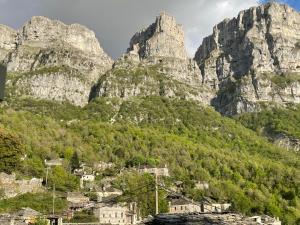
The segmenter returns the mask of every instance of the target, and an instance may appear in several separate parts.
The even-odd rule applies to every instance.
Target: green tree
[[[79,188],[79,182],[77,177],[68,173],[63,167],[59,166],[56,166],[51,172],[49,178],[49,182],[52,186],[55,185],[57,191],[71,191],[75,190]]]
[[[48,223],[46,222],[48,221],[42,218],[38,218],[34,224],[32,225],[47,225]]]
[[[64,153],[64,158],[68,160],[71,160],[73,155],[74,155],[74,149],[72,147],[69,147],[65,148],[64,152],[63,155]]]
[[[70,163],[70,165],[72,172],[76,169],[80,167],[80,164],[78,155],[77,151],[75,151],[72,156]]]
[[[21,158],[24,152],[23,146],[22,145],[18,137],[5,131],[5,130],[0,128],[0,172],[3,172],[10,173],[19,169],[20,169],[22,162],[21,163]]]

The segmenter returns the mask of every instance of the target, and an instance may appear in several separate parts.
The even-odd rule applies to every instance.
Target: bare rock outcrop
[[[0,25],[0,63],[16,46],[16,42],[17,32],[11,28],[4,25]]]
[[[0,175],[0,189],[3,193],[3,196],[0,196],[0,198],[11,198],[16,196],[19,195],[27,193],[35,193],[42,192],[45,190],[42,186],[42,179],[34,178],[33,178],[29,180],[21,179],[23,180],[17,180],[15,174],[11,174],[11,175],[1,172]]]
[[[137,62],[142,62],[149,65],[160,64],[168,73],[174,79],[191,84],[201,82],[201,73],[196,62],[188,57],[184,42],[184,34],[182,26],[177,23],[175,18],[163,12],[156,18],[156,21],[147,28],[140,31],[135,34],[130,41],[130,45],[125,56],[131,59],[135,58]]]
[[[148,28],[136,33],[132,38],[130,42],[130,46],[127,51],[130,52],[132,51],[138,54],[141,59],[146,59],[152,57],[161,58],[176,58],[184,60],[187,59],[187,55],[184,43],[184,34],[182,26],[177,23],[174,17],[170,16],[163,11],[156,19],[155,23],[151,24]]]
[[[206,83],[218,91],[218,95],[212,102],[216,109],[222,113],[227,114],[232,114],[255,111],[259,110],[259,102],[272,102],[277,104],[296,103],[300,103],[300,14],[296,11],[288,6],[275,3],[270,3],[265,5],[254,7],[239,13],[237,17],[230,20],[228,18],[214,27],[213,34],[204,39],[195,56],[195,58],[201,70],[204,81]]]
[[[114,63],[113,69],[100,79],[94,90],[94,97],[103,96],[115,96],[123,98],[128,98],[134,96],[158,95],[168,97],[177,97],[196,100],[205,104],[209,104],[214,95],[208,87],[202,84],[202,76],[196,61],[188,57],[184,43],[184,33],[181,25],[177,24],[175,18],[163,12],[157,17],[155,22],[148,27],[137,33],[132,37],[129,47],[124,55]]]
[[[92,85],[98,80],[101,75],[111,68],[113,62],[111,58],[104,52],[95,36],[94,32],[81,25],[77,24],[67,25],[59,21],[53,20],[43,17],[34,17],[17,32],[16,42],[16,46],[4,60],[4,64],[7,66],[8,76],[8,85],[14,95],[26,95],[38,98],[62,101],[68,101],[76,105],[82,106],[88,103],[89,96]]]
[[[217,214],[207,213],[189,213],[191,214],[185,213],[187,214],[160,214],[156,216],[151,220],[143,224],[150,225],[171,225],[175,224],[188,225],[260,225],[258,224],[265,225],[281,225],[281,221],[277,218],[273,218],[266,215],[250,217],[246,217],[240,214],[236,213]]]

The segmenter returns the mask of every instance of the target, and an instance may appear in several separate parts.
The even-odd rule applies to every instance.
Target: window
[[[121,214],[121,218],[123,218],[123,211]]]
[[[116,211],[115,214],[115,218],[119,217],[118,216]]]
[[[181,206],[181,210],[183,210],[183,206]]]

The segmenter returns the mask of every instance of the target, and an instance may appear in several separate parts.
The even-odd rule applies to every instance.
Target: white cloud
[[[107,52],[115,58],[119,56],[125,51],[128,46],[129,41],[133,34],[142,28],[152,23],[159,12],[165,10],[176,17],[178,22],[184,25],[187,49],[191,56],[199,46],[203,38],[211,33],[213,26],[227,17],[233,17],[237,15],[240,10],[246,9],[257,4],[255,0],[155,0],[73,0],[0,0],[1,5],[0,10],[0,24],[3,23],[15,28],[19,27],[33,15],[42,15],[61,20],[67,23],[80,23],[94,30],[102,45]]]
[[[245,1],[237,0],[210,0],[206,1],[202,1],[201,5],[198,8],[186,5],[187,10],[189,13],[185,15],[180,13],[180,19],[182,19],[186,35],[186,43],[187,49],[190,55],[193,56],[195,52],[200,45],[204,37],[212,33],[213,26],[214,26],[226,18],[232,18],[237,16],[240,11],[251,7],[257,5],[257,0],[243,0]]]

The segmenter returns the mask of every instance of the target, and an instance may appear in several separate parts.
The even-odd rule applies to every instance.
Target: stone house
[[[210,212],[219,213],[226,212],[230,209],[231,205],[230,203],[206,203],[205,202],[201,203],[203,206],[203,211],[201,212]]]
[[[201,190],[205,190],[209,189],[209,184],[207,182],[203,181],[197,181],[195,184],[195,189]]]
[[[93,168],[88,165],[84,163],[81,163],[79,167],[80,168],[78,168],[74,170],[74,174],[77,176],[82,176],[86,174],[94,174],[94,172]]]
[[[250,217],[249,216],[248,221],[252,221],[258,224],[267,225],[281,225],[281,221],[277,218],[273,218],[269,216],[265,215],[261,215],[263,216],[256,216]]]
[[[111,169],[111,168],[115,167],[115,164],[111,162],[102,162],[102,161],[98,163],[94,163],[94,166],[93,166],[96,171],[102,171],[107,169]]]
[[[205,198],[201,203],[202,208],[202,212],[209,213],[217,213],[228,212],[230,210],[231,204],[229,203],[218,203],[209,198]]]
[[[27,225],[27,223],[25,223],[25,221],[20,218],[16,218],[9,214],[1,214],[0,217],[0,224],[3,225]]]
[[[176,198],[171,198],[171,200],[169,203],[169,213],[192,213],[196,212],[203,213],[220,213],[229,211],[231,204],[229,203],[215,203],[207,201],[198,202],[194,202],[193,200],[186,199],[188,198],[174,197]]]
[[[56,159],[46,160],[45,158],[45,162],[44,160],[46,167],[47,167],[62,166],[63,162],[63,159]]]
[[[47,219],[49,222],[49,224],[47,225],[63,225],[63,218],[59,216],[55,215],[51,215],[47,217]]]
[[[95,181],[95,175],[91,174],[83,174],[80,179],[80,187],[83,188],[84,188],[84,184],[85,182],[92,183]]]
[[[69,203],[69,208],[74,211],[80,211],[88,207],[90,203],[89,198],[83,195],[82,193],[78,192],[68,192],[67,195],[67,200]]]
[[[100,224],[124,225],[137,224],[140,220],[138,213],[137,206],[136,208],[136,203],[132,203],[128,204],[124,203],[98,203],[93,210],[95,217],[99,219]]]
[[[176,199],[171,199],[171,201],[169,203],[169,213],[176,214],[191,213],[198,212],[202,212],[200,204],[195,203],[182,198],[174,198]]]
[[[5,173],[0,173],[0,188],[4,193],[4,198],[11,198],[16,196],[20,194],[31,193],[35,193],[44,191],[42,184],[42,179],[34,178],[33,178],[29,180],[21,179],[23,180],[18,180],[16,179],[16,175],[14,173],[10,175]]]
[[[122,191],[112,187],[110,187],[104,188],[106,187],[99,189],[96,188],[97,200],[98,202],[102,202],[102,200],[103,200],[116,197],[122,195],[123,193]]]
[[[91,182],[95,181],[95,175],[91,174],[85,174],[81,176],[81,179],[82,181]]]
[[[12,215],[17,220],[25,222],[27,224],[31,224],[35,222],[42,214],[37,211],[34,210],[30,208],[23,208]]]
[[[169,168],[168,170],[167,166],[159,168],[157,167],[141,166],[142,167],[138,168],[138,172],[140,173],[144,173],[157,174],[157,176],[163,176],[167,177],[171,176],[169,174]]]

